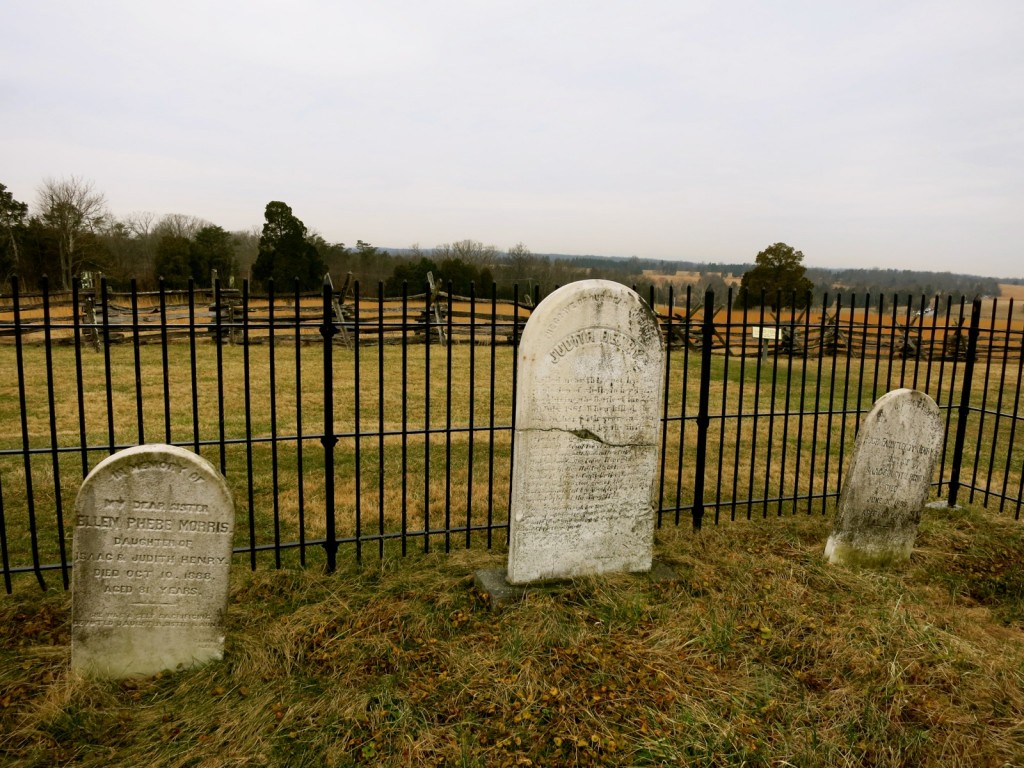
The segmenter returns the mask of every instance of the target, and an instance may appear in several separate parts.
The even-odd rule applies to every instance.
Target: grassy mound
[[[473,551],[348,564],[338,573],[234,570],[225,661],[205,668],[122,682],[87,682],[68,675],[70,600],[66,593],[36,593],[26,580],[13,597],[0,598],[0,763],[17,766],[86,765],[102,766],[593,765],[1004,765],[1024,762],[1024,526],[987,512],[928,512],[912,562],[901,569],[880,573],[831,567],[821,558],[829,522],[817,517],[735,523],[695,534],[685,528],[658,531],[656,555],[673,566],[681,579],[660,584],[638,575],[586,580],[530,593],[523,601],[496,612],[471,588],[474,570],[502,564],[500,552]]]

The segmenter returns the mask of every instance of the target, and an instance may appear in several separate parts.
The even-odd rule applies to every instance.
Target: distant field
[[[701,278],[701,271],[678,271],[671,275],[666,274],[657,270],[644,270],[643,278],[658,286],[673,284],[677,286],[681,285],[697,285]],[[730,273],[710,272],[708,274],[721,276],[728,286],[739,286],[742,276]]]
[[[1000,298],[1007,299],[1011,298],[1017,301],[1024,301],[1024,284],[1020,285],[1016,284],[1006,284],[1004,283],[999,285],[1000,289]]]

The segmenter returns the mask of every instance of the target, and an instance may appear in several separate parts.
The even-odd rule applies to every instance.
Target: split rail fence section
[[[21,293],[17,281],[0,301],[0,565],[8,594],[21,577],[43,587],[69,584],[76,490],[92,466],[114,451],[136,444],[161,442],[182,446],[208,457],[228,479],[239,515],[234,552],[250,564],[337,566],[339,559],[506,543],[514,442],[516,354],[520,334],[540,290],[499,301],[494,294],[455,297],[433,285],[401,296],[365,295],[351,278],[337,291],[328,279],[317,295],[227,289],[112,293],[103,280],[92,291]],[[658,525],[827,513],[837,497],[860,420],[879,396],[900,386],[924,390],[940,404],[947,434],[934,489],[936,498],[982,505],[1019,517],[1024,493],[1024,414],[1021,401],[1024,315],[1012,300],[963,301],[873,297],[827,297],[805,310],[731,309],[733,297],[651,292],[648,298],[661,320],[667,356],[656,511]],[[152,515],[137,516],[140,536],[148,532]]]

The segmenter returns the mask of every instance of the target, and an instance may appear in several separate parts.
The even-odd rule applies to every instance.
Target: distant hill
[[[636,257],[618,257],[548,253],[533,253],[531,259],[545,261],[553,267],[546,276],[553,282],[561,283],[587,277],[601,277],[635,285],[639,288],[652,285],[666,289],[670,284],[680,290],[710,287],[717,291],[736,290],[743,274],[754,266],[753,262],[728,263],[718,262],[671,261]],[[1000,286],[1024,286],[1023,278],[993,278],[959,273],[894,269],[832,268],[807,267],[807,277],[814,283],[814,294],[901,297],[917,302],[921,297],[950,296],[955,298],[998,297],[1005,291]],[[531,274],[517,275],[499,263],[495,272],[504,281],[535,281],[539,276],[536,268],[531,268]],[[408,249],[386,249],[393,255],[400,258],[430,252]]]

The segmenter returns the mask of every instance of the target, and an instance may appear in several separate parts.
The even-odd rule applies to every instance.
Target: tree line
[[[0,293],[8,291],[10,278],[17,274],[25,291],[38,289],[45,274],[53,288],[69,290],[74,279],[85,272],[102,273],[113,290],[126,290],[133,278],[140,290],[154,290],[161,279],[167,288],[184,288],[191,279],[199,287],[209,287],[214,272],[225,282],[244,276],[265,289],[272,278],[278,292],[292,292],[297,278],[301,291],[317,291],[327,271],[337,279],[350,271],[359,281],[363,295],[375,296],[380,285],[387,296],[422,292],[430,273],[438,285],[458,295],[496,296],[510,299],[516,286],[522,294],[586,278],[604,278],[630,285],[646,297],[653,286],[660,302],[666,300],[669,284],[682,296],[688,286],[696,297],[712,288],[718,304],[725,301],[731,285],[735,306],[757,306],[763,293],[767,304],[805,302],[809,294],[818,302],[823,294],[888,296],[919,297],[999,295],[998,280],[961,274],[899,270],[806,268],[803,253],[784,243],[774,243],[756,255],[754,263],[728,264],[534,253],[521,242],[504,250],[470,239],[424,248],[385,249],[358,239],[354,246],[329,241],[310,228],[281,200],[266,204],[263,226],[232,232],[194,215],[138,212],[118,217],[109,211],[104,195],[88,180],[75,176],[44,181],[37,190],[33,206],[19,200],[0,182]],[[680,272],[691,273],[686,278],[672,279]]]

